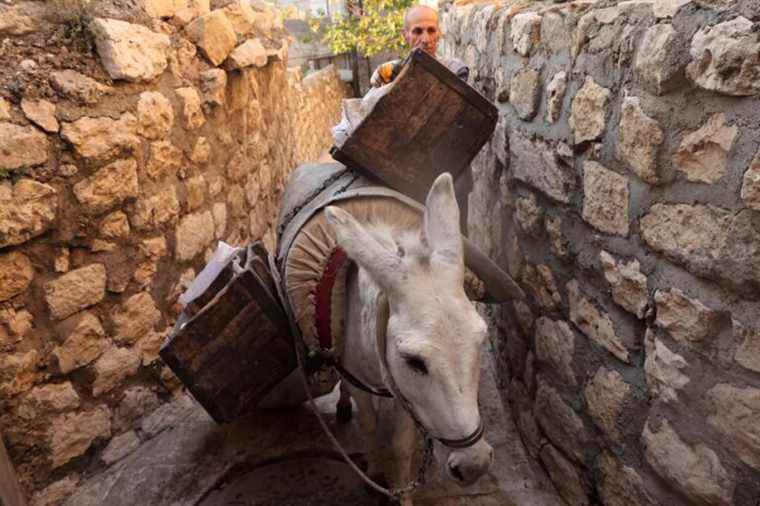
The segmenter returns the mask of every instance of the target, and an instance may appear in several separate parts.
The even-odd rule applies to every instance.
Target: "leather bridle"
[[[473,446],[481,440],[485,431],[485,425],[479,417],[478,427],[470,434],[458,439],[449,439],[434,435],[418,418],[415,413],[412,405],[403,395],[399,389],[387,365],[387,324],[389,317],[389,306],[386,295],[380,292],[377,301],[376,330],[376,342],[378,357],[384,382],[388,387],[392,396],[398,400],[404,409],[414,421],[418,428],[425,436],[436,440],[444,446],[454,449],[465,449]]]

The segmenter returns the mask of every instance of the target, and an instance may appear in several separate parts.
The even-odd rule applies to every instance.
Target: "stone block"
[[[182,261],[190,260],[203,251],[207,246],[213,242],[215,235],[213,214],[209,211],[194,213],[183,217],[176,229],[176,246],[175,255],[177,260]]]
[[[655,299],[657,314],[655,324],[667,331],[672,338],[684,344],[698,344],[717,336],[718,328],[720,324],[721,317],[720,313],[707,307],[698,300],[687,297],[679,288],[672,288],[668,291],[658,290],[655,294]]]
[[[47,132],[52,133],[57,133],[59,129],[59,124],[55,116],[56,110],[56,105],[46,100],[37,100],[35,101],[24,98],[21,102],[21,108],[27,118]]]
[[[166,186],[153,195],[141,197],[135,204],[131,219],[133,226],[138,229],[142,230],[158,228],[165,224],[170,224],[175,222],[180,212],[180,206],[175,187],[173,186]]]
[[[611,254],[603,250],[600,253],[600,260],[604,271],[604,275],[612,291],[613,300],[619,305],[628,311],[634,314],[641,320],[644,316],[648,301],[647,277],[641,273],[639,262],[635,259],[626,264],[622,261],[618,262]]]
[[[34,315],[28,311],[24,310],[15,311],[11,310],[4,316],[0,317],[0,323],[4,323],[11,335],[17,338],[16,342],[18,342],[28,333],[34,328]]]
[[[591,76],[587,76],[582,87],[578,91],[572,101],[569,123],[573,131],[575,145],[588,141],[593,141],[601,137],[605,130],[606,126],[607,107],[611,94],[610,90],[598,85]]]
[[[108,445],[103,451],[100,456],[101,460],[107,465],[109,466],[125,457],[138,448],[141,442],[135,431],[129,431],[125,433],[115,437],[110,441]]]
[[[560,118],[567,86],[567,75],[565,71],[560,71],[553,76],[547,87],[546,93],[547,97],[546,116],[546,121],[550,123],[554,123]]]
[[[201,175],[187,179],[185,183],[186,195],[186,206],[188,211],[194,210],[202,206],[206,200],[206,186],[205,178]]]
[[[11,108],[9,103],[5,98],[0,98],[0,121],[7,121],[11,119]]]
[[[581,419],[573,409],[564,401],[559,393],[545,382],[543,378],[539,378],[534,409],[536,419],[550,441],[567,455],[577,462],[583,464],[585,460],[585,452],[590,442],[589,435]]]
[[[724,113],[716,113],[711,116],[701,128],[689,134],[684,138],[672,159],[676,169],[684,174],[687,180],[712,184],[718,181],[725,175],[731,150],[739,132],[737,126],[727,126]]]
[[[600,473],[599,494],[602,501],[606,506],[652,506],[656,505],[646,490],[643,480],[636,470],[623,464],[611,452],[603,451],[597,460],[597,467]]]
[[[126,159],[117,161],[99,170],[91,176],[74,185],[73,192],[85,211],[91,214],[98,214],[108,210],[127,199],[137,197],[139,192],[136,161],[132,159]]]
[[[678,402],[677,391],[682,389],[689,383],[690,379],[684,372],[688,367],[687,361],[680,355],[671,351],[661,340],[657,338],[651,329],[647,329],[645,340],[645,362],[644,367],[648,388],[651,396],[659,398],[667,402]]]
[[[573,369],[573,360],[575,349],[575,336],[573,331],[565,321],[556,321],[546,317],[540,317],[535,324],[535,335],[534,340],[537,359],[547,365],[554,371],[569,385],[576,385],[577,381]]]
[[[101,222],[99,228],[99,234],[103,237],[110,239],[124,239],[128,237],[130,233],[130,228],[127,215],[121,211],[115,211],[104,218]]]
[[[596,308],[592,302],[584,296],[577,281],[573,280],[566,285],[570,310],[570,319],[583,333],[623,362],[630,363],[629,352],[624,342],[616,333],[612,320],[606,312]]]
[[[687,4],[691,3],[694,0],[660,0],[652,2],[653,14],[658,18],[674,17],[680,8]]]
[[[197,90],[192,87],[183,87],[175,90],[182,104],[182,108],[184,123],[184,127],[189,130],[193,130],[198,128],[204,124],[206,120],[201,107],[201,100]]]
[[[97,316],[89,311],[84,311],[62,321],[56,328],[57,333],[63,338],[63,343],[55,348],[52,353],[57,360],[61,373],[66,374],[80,367],[87,365],[99,357],[107,347],[107,341],[105,337],[105,332]]]
[[[105,295],[106,271],[102,263],[95,263],[76,269],[49,282],[44,285],[45,299],[51,314],[54,319],[60,320],[101,301]]]
[[[757,423],[760,418],[760,389],[749,386],[743,387],[726,383],[721,383],[711,388],[707,393],[707,398],[711,409],[711,413],[708,418],[708,422],[721,436],[721,444],[729,448],[744,463],[756,470],[760,470],[760,424]]]
[[[537,459],[542,441],[542,436],[533,412],[532,400],[529,395],[526,386],[518,380],[513,378],[509,384],[509,388],[508,393],[513,412],[518,431],[522,437],[526,449],[532,457]]]
[[[550,444],[546,444],[542,446],[539,456],[544,467],[560,495],[564,499],[566,504],[577,506],[586,506],[591,504],[588,494],[588,486],[582,470],[562,455],[555,447]]]
[[[741,197],[745,205],[750,208],[756,210],[760,210],[760,149],[755,155],[749,167],[745,172],[743,178],[743,182],[741,190]]]
[[[20,2],[7,3],[2,11],[0,18],[0,36],[21,36],[39,31],[43,25],[43,21],[48,13],[45,5],[37,2],[27,1],[18,1]]]
[[[572,35],[576,20],[559,12],[546,12],[542,15],[541,28],[541,42],[547,46],[551,53],[557,54],[568,53],[572,45]]]
[[[518,324],[525,334],[530,334],[532,331],[535,319],[532,311],[529,305],[522,301],[514,301],[513,305]]]
[[[208,59],[215,65],[221,64],[235,47],[237,37],[233,25],[222,10],[215,10],[196,19],[186,27],[186,32],[188,36],[203,52]]]
[[[561,304],[562,300],[557,287],[553,274],[548,266],[542,265],[535,266],[531,264],[527,264],[523,272],[522,280],[523,284],[527,286],[532,296],[541,307],[549,311],[554,310]]]
[[[541,25],[542,17],[534,12],[525,12],[518,14],[512,18],[510,28],[512,43],[515,50],[521,55],[526,57],[529,56],[534,47],[541,41]]]
[[[582,216],[585,221],[601,232],[627,237],[629,232],[629,196],[628,179],[624,176],[618,174],[593,161],[585,161],[583,165],[584,171],[584,195]]]
[[[142,364],[145,366],[149,365],[155,362],[159,359],[159,352],[167,336],[168,332],[151,331],[145,335],[137,342],[136,347],[140,350],[142,357]]]
[[[173,21],[182,26],[186,25],[195,19],[210,12],[210,0],[187,0],[187,5],[186,7],[175,12]]]
[[[60,415],[53,420],[48,430],[48,436],[50,444],[52,467],[57,468],[77,457],[83,455],[94,441],[99,438],[108,438],[111,434],[111,412],[106,406],[99,406],[87,411]]]
[[[640,442],[645,446],[645,457],[647,461],[658,474],[695,502],[725,506],[731,505],[736,478],[725,468],[716,452],[703,443],[689,444],[681,439],[667,420],[662,420],[659,429],[655,431],[651,420],[647,420]]]
[[[217,106],[223,106],[225,102],[227,81],[227,75],[224,70],[215,68],[204,71],[200,73],[200,88],[203,95],[203,99],[204,103],[208,103]]]
[[[150,178],[156,180],[168,175],[172,176],[176,175],[183,165],[184,157],[182,151],[167,140],[151,142],[148,161],[145,167],[145,171]]]
[[[27,391],[31,389],[37,379],[37,372],[39,363],[41,358],[36,350],[31,350],[26,352],[6,353],[0,354],[0,395],[4,398],[9,398]]]
[[[221,203],[215,203],[212,208],[212,213],[214,218],[215,230],[215,237],[218,239],[222,239],[226,230],[227,222],[227,208],[225,203],[219,202]]]
[[[138,130],[138,121],[131,113],[125,113],[117,121],[107,117],[90,118],[92,117],[85,117],[70,123],[63,123],[61,130],[61,136],[73,145],[80,156],[97,160],[106,160],[114,157],[124,152],[133,153],[137,151],[141,143],[136,134]]]
[[[200,164],[204,164],[209,161],[211,153],[211,147],[206,137],[199,137],[195,144],[190,158],[193,163]],[[210,184],[209,191],[212,197],[215,195],[211,188],[212,184]],[[221,190],[215,194],[221,193]]]
[[[130,297],[112,311],[111,316],[114,329],[113,338],[115,342],[121,345],[125,345],[132,344],[152,331],[161,318],[161,313],[156,306],[153,299],[149,293],[145,292],[140,292]]]
[[[137,105],[137,116],[140,126],[140,134],[145,137],[153,140],[166,138],[170,134],[174,119],[174,113],[171,102],[162,93],[155,91],[145,91],[140,94]]]
[[[50,144],[46,136],[33,127],[25,127],[6,122],[0,122],[0,169],[11,171],[42,164],[48,160]]]
[[[49,384],[42,386],[36,387],[26,394],[21,400],[16,411],[19,416],[24,419],[29,420],[43,417],[52,413],[60,412],[75,409],[80,405],[80,398],[78,394],[74,389],[71,383],[67,381],[59,384]]]
[[[760,372],[760,329],[745,325],[738,321],[733,320],[733,332],[735,339],[738,343],[734,356],[735,361],[743,367],[751,371]]]
[[[93,79],[75,71],[67,69],[51,73],[50,82],[51,86],[58,92],[68,98],[90,105],[97,104],[102,96],[113,89]]]
[[[222,9],[232,25],[235,32],[239,39],[244,38],[253,31],[257,20],[257,13],[253,8],[249,0],[234,0]]]
[[[179,11],[188,7],[188,3],[187,0],[142,0],[143,9],[149,16],[159,18],[169,18],[175,15]]]
[[[522,119],[528,121],[533,119],[536,115],[541,94],[541,85],[540,74],[537,70],[530,68],[522,68],[513,75],[510,82],[509,101],[515,109],[518,116]]]
[[[141,82],[150,81],[161,75],[167,67],[167,57],[171,43],[170,36],[154,32],[143,26],[114,19],[95,18],[89,26],[94,38],[98,54],[104,67],[112,79],[121,79],[133,82]]]
[[[711,26],[706,26],[694,34],[691,42],[690,53],[693,61],[687,65],[686,74],[694,83],[705,89],[732,96],[751,96],[760,94],[760,38],[752,22],[744,17],[740,16]]]
[[[549,236],[550,244],[550,249],[553,254],[561,258],[566,258],[569,254],[569,250],[570,246],[569,242],[562,231],[562,219],[558,216],[546,216],[545,222],[547,235]]]
[[[255,12],[254,28],[256,32],[267,38],[271,38],[275,23],[275,15],[269,8],[264,10]]]
[[[35,271],[31,262],[27,256],[20,252],[14,251],[3,254],[4,253],[0,253],[0,302],[8,300],[24,292],[28,288],[34,277]]]
[[[540,237],[543,230],[543,221],[544,213],[543,208],[540,207],[534,194],[530,192],[527,196],[518,198],[515,205],[515,220],[526,234],[536,237]]]
[[[145,260],[140,263],[134,271],[133,278],[137,283],[140,288],[146,288],[153,280],[153,278],[158,269],[159,261],[166,256],[168,252],[165,238],[160,236],[141,241],[140,247],[140,254]]]
[[[678,204],[655,204],[640,221],[641,236],[648,245],[695,274],[721,281],[725,281],[742,290],[754,291],[760,287],[760,217],[754,211],[746,210],[733,213],[713,206]]]
[[[597,426],[613,441],[619,444],[622,443],[623,435],[620,427],[625,425],[625,421],[620,422],[620,417],[626,402],[631,395],[632,388],[617,371],[612,370],[601,367],[584,389],[584,395],[589,413]]]
[[[663,95],[675,89],[682,77],[687,60],[686,56],[687,44],[670,23],[660,23],[652,26],[645,32],[636,55],[634,69],[638,78],[649,90],[658,95]]]
[[[664,134],[658,122],[645,114],[641,108],[638,97],[625,97],[622,104],[622,111],[618,133],[618,141],[616,146],[617,157],[622,160],[644,181],[650,184],[658,184],[658,179],[656,158],[658,149],[664,140]]]
[[[225,61],[224,65],[226,69],[231,70],[240,69],[251,66],[262,67],[266,66],[268,59],[267,51],[264,47],[259,39],[250,39],[238,46],[233,50]]]
[[[511,133],[509,146],[510,152],[510,162],[513,172],[513,177],[541,191],[552,199],[562,203],[569,203],[576,188],[576,183],[574,171],[560,162],[552,146],[542,139],[531,139],[515,131]]]
[[[137,371],[141,363],[141,358],[138,352],[130,349],[114,347],[104,352],[98,360],[93,365],[95,377],[92,387],[92,395],[97,396],[110,391],[119,385],[127,378],[134,375]]]

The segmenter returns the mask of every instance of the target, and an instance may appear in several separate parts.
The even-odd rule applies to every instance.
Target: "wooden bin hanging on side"
[[[272,276],[269,271],[268,254],[262,243],[258,242],[239,252],[202,295],[188,304],[173,331],[160,350],[161,357],[216,422],[229,422],[253,410],[259,401],[296,368],[297,364],[286,315],[280,304]]]
[[[422,202],[434,179],[443,172],[449,172],[455,180],[467,167],[493,133],[498,117],[497,108],[476,90],[463,81],[434,58],[421,50],[414,50],[398,76],[389,86],[389,91],[379,99],[370,112],[343,142],[335,145],[331,151],[334,159],[378,179],[394,189]]]

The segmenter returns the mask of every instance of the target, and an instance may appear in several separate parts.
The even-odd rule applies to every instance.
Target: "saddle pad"
[[[335,233],[325,217],[324,210],[320,210],[311,217],[301,229],[294,240],[285,260],[284,272],[286,293],[305,344],[311,350],[332,348],[338,351],[342,349],[342,338],[345,326],[346,308],[346,274],[350,262],[337,244]],[[338,201],[332,204],[349,212],[362,224],[389,223],[398,228],[421,230],[423,217],[418,211],[393,197],[359,197]]]

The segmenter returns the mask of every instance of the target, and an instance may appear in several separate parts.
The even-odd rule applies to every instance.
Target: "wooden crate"
[[[296,368],[297,364],[286,315],[280,304],[268,266],[267,252],[259,242],[240,253],[240,264],[248,267],[241,273],[236,273],[230,262],[203,294],[188,305],[170,336],[160,350],[160,356],[217,423],[229,422],[255,409],[257,403]]]
[[[498,118],[497,108],[477,91],[424,51],[414,50],[389,91],[385,94],[345,141],[334,146],[331,152],[336,160],[376,178],[393,188],[422,202],[435,178],[443,172],[449,172],[456,179],[466,168],[492,134]]]

